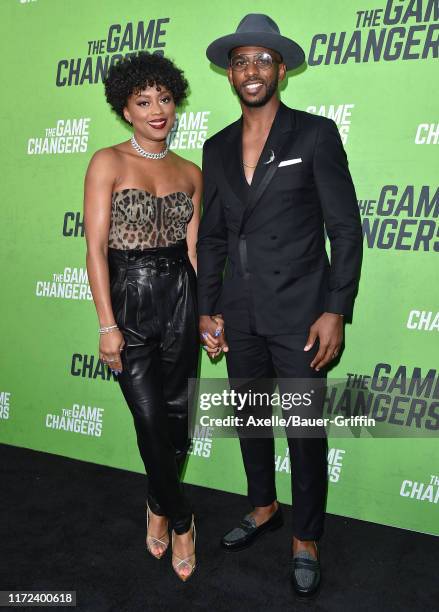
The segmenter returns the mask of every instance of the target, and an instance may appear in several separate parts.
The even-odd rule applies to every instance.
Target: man
[[[225,351],[229,379],[267,379],[271,378],[322,380],[326,375],[326,367],[337,355],[343,342],[343,317],[351,318],[359,278],[362,254],[362,233],[355,191],[337,126],[332,120],[289,108],[279,101],[278,84],[286,77],[286,72],[304,63],[304,52],[295,42],[281,35],[275,22],[267,15],[251,14],[243,18],[234,34],[219,38],[208,47],[207,56],[212,63],[227,70],[228,78],[240,101],[242,117],[206,141],[203,152],[204,210],[198,237],[198,301],[200,317],[200,334],[211,357]],[[292,584],[299,595],[312,595],[320,584],[320,565],[316,542],[322,537],[327,485],[327,439],[323,437],[289,437],[293,496]],[[282,525],[281,509],[276,500],[273,438],[239,437],[248,484],[248,495],[254,510],[222,538],[222,546],[230,551],[241,550],[265,533]],[[325,226],[331,249],[331,264],[325,251]],[[217,323],[223,331],[218,337]]]

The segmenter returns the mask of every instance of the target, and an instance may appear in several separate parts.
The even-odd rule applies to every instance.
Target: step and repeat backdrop
[[[111,113],[104,99],[102,79],[111,64],[127,54],[147,50],[165,53],[184,70],[192,90],[187,105],[180,110],[172,144],[173,151],[199,164],[204,140],[240,116],[240,107],[223,72],[210,66],[204,51],[213,38],[233,32],[241,18],[249,12],[267,12],[267,3],[260,0],[225,1],[217,5],[194,0],[161,2],[134,0],[3,0],[0,7],[3,94],[0,103],[2,128],[1,299],[0,442],[143,473],[131,416],[116,381],[98,358],[98,323],[87,279],[83,217],[83,177],[93,151],[130,138],[130,130]],[[371,434],[329,438],[329,512],[413,530],[439,535],[439,447],[435,436],[404,436],[404,430],[423,425],[428,416],[432,432],[439,426],[438,335],[438,145],[439,141],[438,78],[439,9],[437,0],[336,0],[320,2],[311,8],[305,0],[278,0],[270,4],[270,15],[280,26],[282,33],[297,40],[306,50],[307,67],[290,74],[280,94],[286,105],[335,119],[347,152],[362,218],[365,250],[362,276],[352,325],[346,325],[346,351],[329,376],[348,379],[358,387],[379,377],[380,383],[370,390],[377,414],[392,415],[400,435],[377,438]],[[185,481],[245,495],[246,485],[237,439],[216,439],[208,427],[196,430]],[[277,438],[275,463],[280,501],[291,503],[290,482],[291,463],[285,439]],[[213,365],[203,353],[201,377],[226,378],[225,359]],[[333,410],[343,412],[350,400],[346,395]]]

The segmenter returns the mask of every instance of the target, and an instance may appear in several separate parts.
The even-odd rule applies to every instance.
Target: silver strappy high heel
[[[146,546],[148,551],[153,557],[160,560],[165,553],[169,545],[169,538],[168,527],[161,537],[157,538],[148,534],[150,509],[147,502],[147,525]],[[159,546],[163,546],[164,548],[161,552],[157,553],[157,554],[153,552],[152,547],[156,547]]]
[[[175,572],[180,579],[185,583],[193,574],[196,566],[195,553],[195,549],[196,533],[194,521],[194,516],[192,516],[192,520],[190,530],[192,530],[192,533],[194,549],[193,553],[186,558],[182,559],[176,555],[172,552],[172,565]],[[186,574],[182,574],[179,570],[185,567],[189,568],[190,573]],[[173,552],[174,546],[174,539],[175,533],[172,529],[172,550]],[[175,564],[174,561],[178,561]]]

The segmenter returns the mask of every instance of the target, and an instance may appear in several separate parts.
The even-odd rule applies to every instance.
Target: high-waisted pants
[[[190,530],[192,510],[183,490],[180,478],[190,444],[188,429],[188,412],[192,398],[188,388],[188,379],[197,377],[199,352],[198,313],[196,291],[196,275],[188,257],[186,241],[182,240],[172,246],[138,250],[108,249],[111,301],[115,319],[124,337],[125,343],[121,356],[123,371],[118,376],[119,384],[133,417],[139,449],[148,478],[148,504],[154,514],[167,516],[177,535]]]

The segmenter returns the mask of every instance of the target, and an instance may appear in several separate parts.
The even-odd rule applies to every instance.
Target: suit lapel
[[[255,208],[273,177],[281,160],[282,150],[290,143],[295,124],[295,120],[294,111],[286,106],[281,102],[273,122],[271,129],[255,170],[248,196],[247,202],[242,219],[241,228]]]
[[[243,170],[242,157],[242,117],[232,125],[229,133],[222,143],[221,152],[222,160],[225,174],[231,187],[239,201],[244,205],[248,196],[248,187]]]

